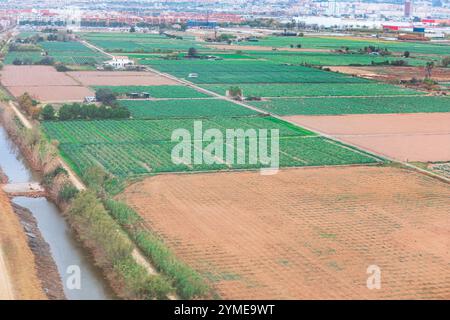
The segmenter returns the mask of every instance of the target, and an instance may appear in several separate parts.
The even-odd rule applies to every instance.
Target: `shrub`
[[[55,111],[55,110],[52,105],[48,104],[43,108],[41,112],[41,116],[43,120],[53,120],[56,118]]]
[[[97,90],[95,96],[96,96],[96,100],[103,103],[107,105],[111,105],[115,103],[116,101],[116,97],[112,90],[108,88],[101,88]]]
[[[444,57],[442,60],[442,62],[441,62],[443,67],[448,67],[450,64],[450,56],[446,56],[448,57]]]
[[[78,193],[78,189],[76,188],[72,185],[68,183],[63,186],[58,195],[58,199],[67,203],[68,202],[70,202]]]

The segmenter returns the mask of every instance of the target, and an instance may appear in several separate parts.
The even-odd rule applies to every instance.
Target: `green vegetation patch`
[[[450,98],[446,97],[429,96],[415,97],[404,96],[394,97],[381,97],[377,97],[327,98],[273,99],[266,101],[254,101],[249,103],[252,105],[272,113],[280,115],[328,115],[351,114],[366,114],[389,113],[408,113],[431,112],[450,112]]]
[[[45,122],[43,126],[48,138],[52,140],[58,140],[60,151],[73,167],[75,171],[81,173],[93,166],[99,166],[107,172],[117,177],[127,179],[140,175],[164,172],[225,170],[236,169],[256,169],[265,166],[259,162],[254,165],[247,160],[242,163],[228,163],[218,160],[211,164],[203,163],[174,164],[172,160],[172,150],[180,141],[171,141],[172,132],[176,129],[185,129],[193,135],[194,119],[172,119],[174,120],[80,121],[52,122]],[[367,163],[377,163],[382,160],[368,154],[342,145],[280,120],[269,117],[247,117],[243,118],[226,118],[210,119],[202,121],[203,132],[210,128],[219,129],[225,137],[226,129],[279,129],[279,138],[280,157],[279,162],[281,167],[300,166],[335,165]],[[249,159],[249,145],[257,141],[246,138],[244,146],[235,144],[235,151],[246,155],[245,159]],[[272,145],[271,137],[266,136],[269,152]],[[204,150],[211,142],[203,140],[202,149]],[[226,153],[225,143],[222,149],[222,154]]]
[[[95,86],[94,88],[95,90],[103,88],[109,89],[115,93],[121,95],[125,95],[129,93],[141,93],[145,92],[150,94],[151,97],[156,98],[201,98],[209,96],[192,88],[186,86],[172,85],[162,85],[160,86]]]
[[[279,84],[235,84],[243,90],[244,96],[251,97],[290,97],[313,96],[350,96],[381,95],[415,95],[424,93],[410,89],[392,85],[373,82],[371,83],[348,83],[344,84],[332,83],[313,83]],[[230,88],[230,84],[203,84],[201,87],[225,96],[226,91]]]
[[[155,101],[147,100],[119,100],[120,105],[128,108],[131,113],[133,118],[147,119],[182,118],[201,118],[224,117],[257,115],[258,112],[233,103],[225,100],[215,99],[201,99],[197,100],[189,99],[179,99],[175,100],[159,100]]]

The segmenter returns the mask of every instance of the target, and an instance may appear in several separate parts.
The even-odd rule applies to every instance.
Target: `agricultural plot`
[[[344,54],[320,52],[302,52],[298,53],[286,52],[260,52],[256,51],[251,53],[255,58],[264,59],[278,63],[301,64],[307,64],[328,66],[349,65],[370,65],[380,63],[387,61],[391,62],[398,60],[404,60],[408,65],[415,66],[424,66],[429,59],[420,59],[391,56],[375,56],[367,54]]]
[[[192,47],[200,48],[201,46],[191,37],[184,37],[181,39],[170,38],[163,35],[155,34],[141,34],[119,33],[86,33],[81,36],[91,43],[104,49],[109,52],[125,52],[129,53],[136,52],[169,52],[182,50],[185,51]]]
[[[337,116],[288,116],[286,119],[305,127],[334,136],[345,142],[383,156],[401,161],[410,161],[433,162],[450,161],[450,135],[449,131],[450,113],[414,113],[410,114],[374,114],[369,116],[362,114]]]
[[[229,60],[217,61],[192,61],[184,60],[166,61],[163,60],[159,61],[146,61],[151,67],[165,73],[169,73],[180,78],[185,78],[195,83],[201,84],[218,83],[236,84],[241,83],[342,83],[367,83],[368,80],[301,66],[282,65],[266,61],[233,61]],[[197,74],[197,77],[188,77],[193,73]]]
[[[175,100],[160,100],[156,101],[146,100],[120,100],[119,103],[130,110],[133,118],[140,119],[153,119],[176,118],[195,118],[199,119],[203,118],[222,117],[231,117],[257,115],[260,113],[225,100],[217,99],[203,99],[199,100],[187,99],[177,99]]]
[[[450,257],[448,246],[450,195],[448,185],[420,173],[392,167],[347,167],[343,168],[317,168],[285,169],[275,175],[263,176],[255,172],[213,173],[189,175],[164,175],[148,178],[129,186],[121,198],[136,210],[177,256],[209,280],[222,299],[450,299],[448,265]],[[382,290],[368,290],[366,285],[368,264],[378,264],[382,271]]]
[[[269,84],[235,84],[232,86],[237,86],[243,90],[244,96],[259,97],[291,97],[314,96],[362,96],[371,95],[375,96],[380,95],[412,95],[425,94],[421,92],[397,86],[373,82],[369,83],[347,83],[343,84],[337,83],[313,83]],[[230,88],[230,84],[203,84],[201,87],[219,94],[225,95],[226,91]]]
[[[351,50],[357,50],[371,45],[376,47],[385,48],[392,52],[400,52],[409,51],[413,54],[450,55],[450,46],[445,44],[438,44],[423,42],[408,42],[381,40],[379,39],[340,37],[282,37],[271,36],[261,39],[257,42],[240,42],[241,45],[263,46],[276,47],[290,47],[291,44],[295,45],[301,44],[302,48],[318,49],[335,50],[343,47],[347,47]]]
[[[86,96],[91,96],[95,93],[88,88],[81,85],[65,73],[56,71],[56,69],[50,66],[19,66],[7,65],[0,72],[2,85],[6,87],[13,96],[18,97],[26,92],[41,102],[60,102],[75,101],[79,102],[83,101]]]
[[[45,122],[43,126],[46,134],[50,140],[58,140],[60,150],[63,155],[79,174],[91,166],[100,166],[110,173],[120,178],[124,179],[139,175],[163,172],[186,171],[198,171],[260,168],[265,166],[260,163],[252,164],[247,160],[242,163],[226,163],[219,159],[211,164],[174,164],[171,155],[172,150],[179,141],[171,141],[173,130],[182,128],[193,132],[194,119],[161,120],[96,121]],[[225,135],[225,129],[279,129],[280,138],[280,166],[301,166],[334,165],[368,163],[377,163],[381,160],[370,155],[318,136],[308,131],[270,117],[245,117],[243,118],[225,118],[209,119],[202,122],[203,130],[210,128],[220,129]],[[237,145],[238,151],[246,155],[245,159],[249,159],[249,146],[256,140],[246,139],[245,144],[245,150]],[[203,149],[210,143],[203,141]],[[270,150],[271,140],[269,136],[268,143]],[[225,155],[225,145],[223,151]]]
[[[40,46],[52,57],[57,61],[68,64],[73,64],[77,65],[90,64],[100,63],[108,59],[106,56],[83,45],[82,43],[74,41],[62,42],[53,42],[48,41],[40,43]]]
[[[328,115],[351,114],[374,114],[397,113],[441,112],[450,112],[450,98],[446,97],[430,96],[410,96],[388,97],[378,96],[380,97],[355,97],[313,98],[315,97],[294,99],[286,98],[278,98],[265,101],[254,101],[249,103],[263,110],[280,115]]]
[[[4,64],[9,65],[13,64],[13,62],[17,59],[21,60],[22,61],[28,61],[32,63],[34,63],[40,61],[43,57],[40,51],[25,51],[27,52],[21,51],[9,51],[6,56],[4,60]]]
[[[125,95],[129,93],[140,93],[144,92],[149,93],[151,97],[156,98],[205,98],[210,96],[186,86],[174,85],[162,85],[160,86],[94,86],[94,89],[106,88],[111,90],[115,93],[119,95]]]

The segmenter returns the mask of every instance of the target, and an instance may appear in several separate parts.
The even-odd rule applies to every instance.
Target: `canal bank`
[[[58,280],[63,289],[67,299],[113,299],[114,295],[99,269],[95,266],[89,254],[80,244],[58,208],[51,202],[45,198],[36,198],[16,197],[11,201],[15,204],[26,209],[32,214],[42,238],[48,245],[49,253],[56,267]],[[0,166],[9,183],[37,182],[41,180],[39,173],[33,169],[21,155],[18,147],[12,142],[3,126],[0,123]],[[56,279],[51,279],[50,283],[55,283]],[[39,260],[39,254],[34,257]],[[46,253],[41,253],[43,258]],[[79,274],[79,282],[77,278]]]

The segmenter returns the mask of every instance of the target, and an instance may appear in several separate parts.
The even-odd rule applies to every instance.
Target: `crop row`
[[[145,119],[184,118],[195,118],[230,117],[256,115],[258,114],[257,112],[252,110],[225,100],[215,99],[203,99],[199,100],[191,99],[177,99],[175,100],[159,100],[155,101],[147,100],[120,100],[121,105],[128,108],[134,118]]]
[[[333,98],[323,98],[273,99],[266,101],[259,101],[251,102],[254,106],[279,115],[294,115],[298,114],[313,115],[361,114],[394,113],[442,112],[450,112],[450,98],[446,97],[431,96],[413,97],[409,96],[389,97],[361,97],[341,98],[337,97]]]
[[[207,97],[209,96],[196,90],[186,86],[176,85],[162,85],[160,86],[95,86],[94,89],[105,88],[112,90],[115,94],[140,93],[145,92],[150,94],[151,97],[156,98],[198,98]]]
[[[262,84],[234,84],[240,87],[243,91],[244,96],[263,97],[290,97],[313,96],[342,96],[389,95],[411,95],[424,94],[421,92],[410,89],[392,85],[372,82],[374,83],[312,83]],[[230,89],[230,84],[205,84],[201,87],[225,96],[226,90]]]

